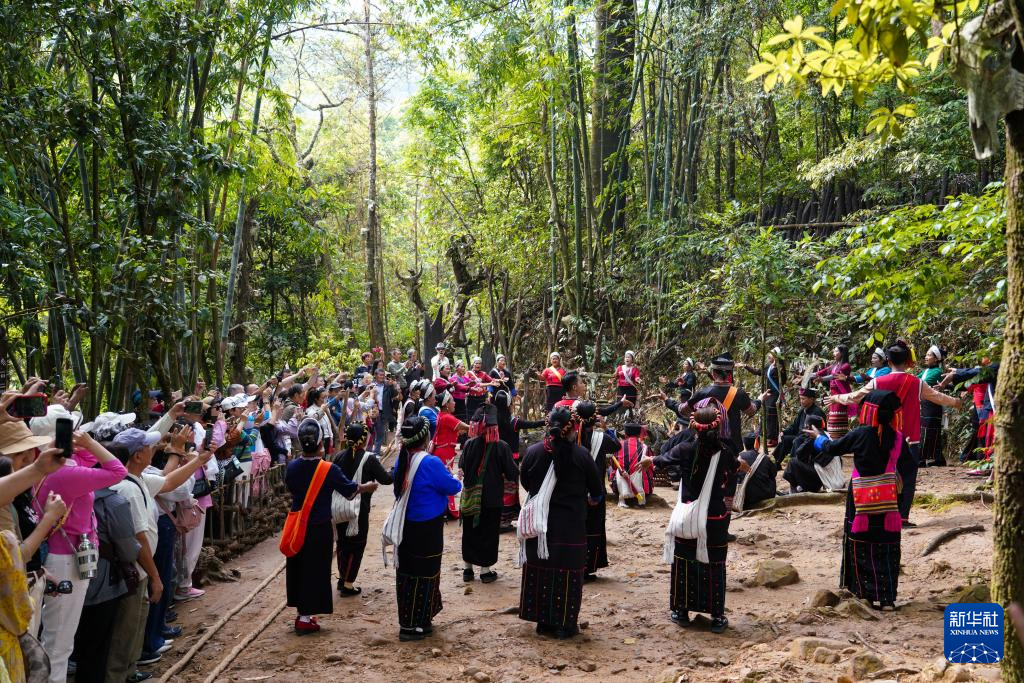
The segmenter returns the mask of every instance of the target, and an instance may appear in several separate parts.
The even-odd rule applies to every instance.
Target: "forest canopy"
[[[843,340],[862,354],[878,339],[908,334],[924,344],[941,339],[964,362],[997,353],[1006,312],[1005,211],[1001,184],[1002,153],[975,161],[965,102],[943,50],[950,33],[884,46],[896,70],[863,88],[855,68],[839,79],[823,51],[856,60],[844,6],[813,2],[601,1],[581,4],[458,1],[325,6],[291,2],[121,0],[111,3],[53,2],[4,6],[0,100],[0,248],[5,269],[0,298],[14,373],[92,382],[94,406],[126,407],[135,389],[187,386],[200,377],[220,386],[314,360],[341,368],[369,345],[422,347],[428,322],[468,354],[505,352],[516,366],[540,363],[546,350],[561,348],[581,365],[601,371],[627,346],[664,368],[681,358],[731,347],[753,352],[771,345],[818,355]],[[959,3],[946,16],[969,17],[978,3]],[[794,79],[802,88],[770,87]]]

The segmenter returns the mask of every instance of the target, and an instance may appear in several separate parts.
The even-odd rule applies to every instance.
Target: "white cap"
[[[62,418],[72,420],[74,430],[81,424],[83,418],[82,413],[77,411],[73,413],[69,412],[64,406],[57,404],[49,404],[47,408],[47,413],[45,416],[33,418],[29,421],[29,426],[33,434],[37,436],[55,436],[56,420]]]

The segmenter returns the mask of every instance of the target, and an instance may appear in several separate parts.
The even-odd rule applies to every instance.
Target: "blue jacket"
[[[418,522],[432,520],[442,515],[447,508],[449,497],[461,492],[462,485],[449,471],[438,457],[428,454],[420,464],[412,483],[406,516],[407,521]]]

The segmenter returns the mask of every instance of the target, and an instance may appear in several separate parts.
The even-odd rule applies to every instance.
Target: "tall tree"
[[[597,47],[594,64],[591,158],[592,186],[598,195],[595,210],[602,233],[609,233],[613,225],[620,229],[624,216],[624,198],[629,175],[625,156],[629,141],[632,100],[634,53],[634,36],[636,29],[636,10],[633,0],[600,0],[595,7],[597,35]],[[623,158],[617,160],[621,167],[616,166],[616,157],[621,154]]]
[[[377,149],[377,95],[374,65],[374,45],[371,18],[371,8],[369,0],[364,0],[364,12],[365,30],[364,39],[366,67],[368,112],[369,154],[367,205],[367,223],[364,235],[365,259],[364,286],[369,337],[372,345],[382,347],[386,344],[384,325],[384,312],[378,279],[380,252],[380,238],[378,214],[377,174],[378,170]]]

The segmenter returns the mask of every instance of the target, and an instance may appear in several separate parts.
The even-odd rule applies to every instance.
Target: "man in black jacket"
[[[816,404],[817,392],[812,388],[800,388],[799,393],[799,400],[801,408],[790,425],[780,433],[779,443],[773,454],[777,468],[780,467],[785,458],[792,453],[794,441],[800,436],[807,427],[806,421],[809,416],[816,416],[825,419],[825,412]]]

